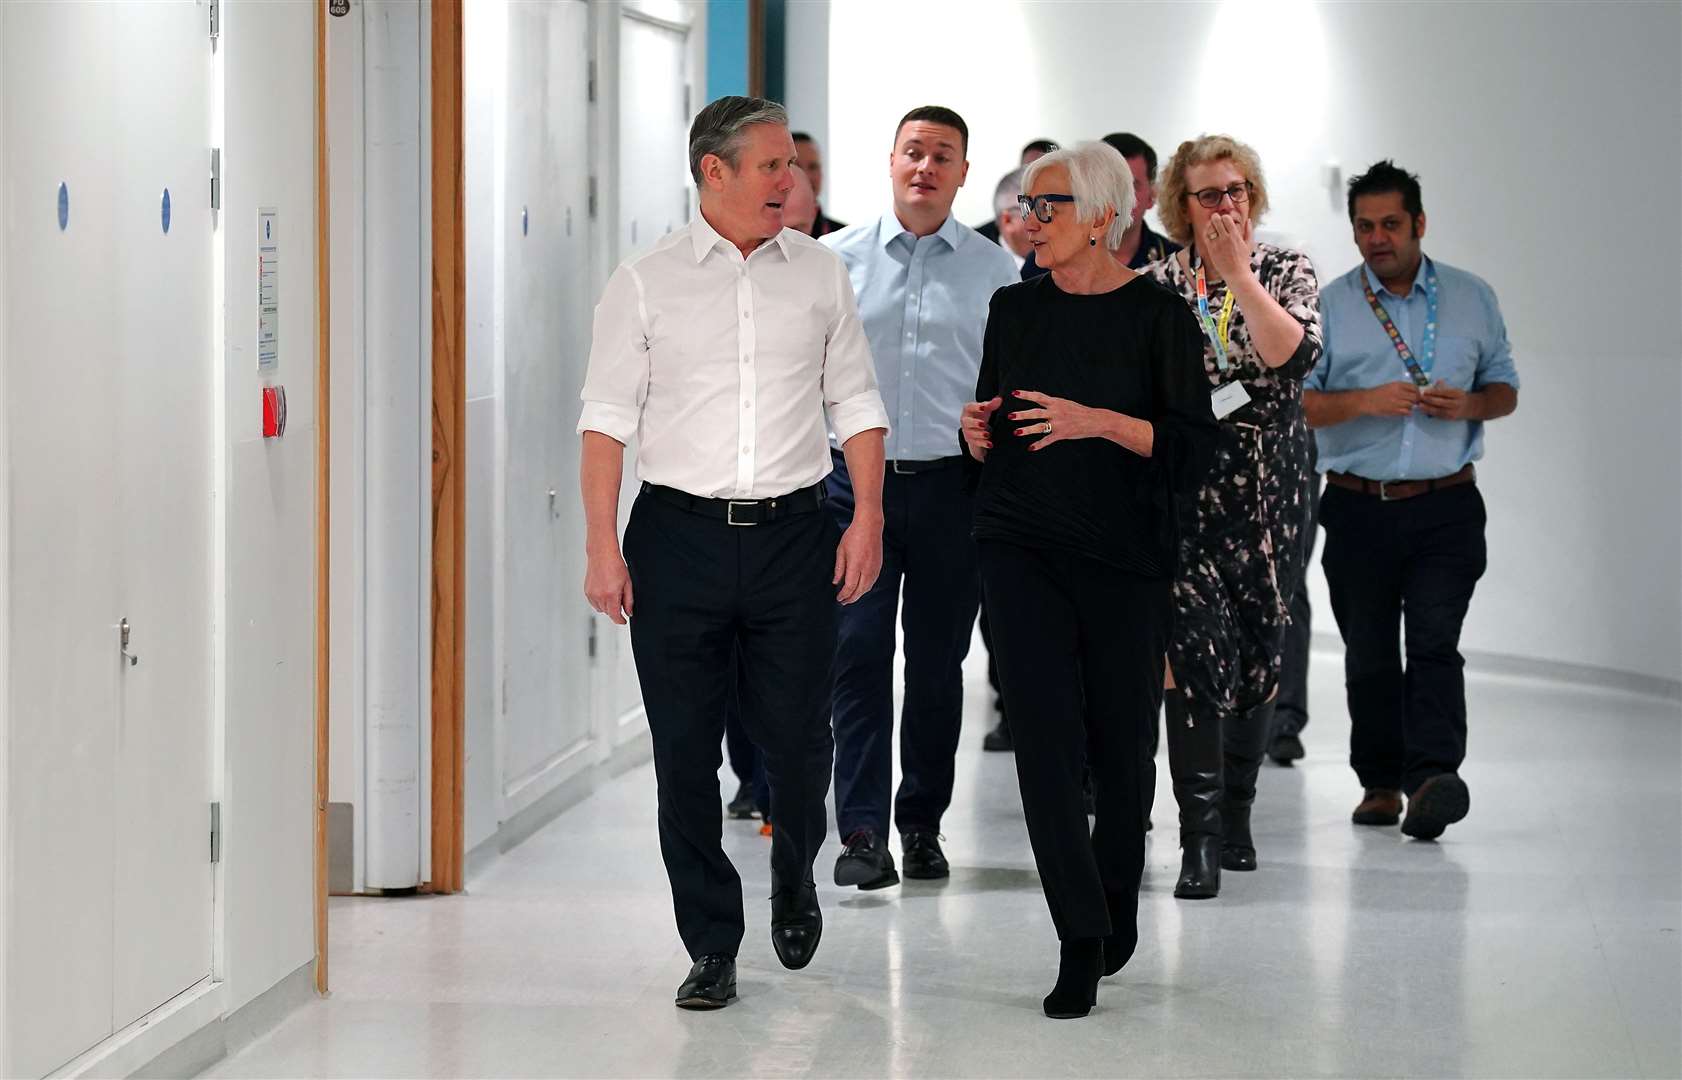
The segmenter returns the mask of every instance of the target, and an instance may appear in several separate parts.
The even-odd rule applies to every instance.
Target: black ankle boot
[[[1080,938],[1061,941],[1060,946],[1060,961],[1058,978],[1054,988],[1043,1000],[1043,1010],[1047,1017],[1057,1019],[1081,1018],[1087,1015],[1096,1003],[1097,986],[1101,976],[1104,957],[1101,938]]]
[[[1136,897],[1134,903],[1127,905],[1120,896],[1111,894],[1106,896],[1107,909],[1113,932],[1103,938],[1103,976],[1113,976],[1125,966],[1136,950],[1138,939]]]
[[[1218,721],[1191,717],[1183,691],[1176,689],[1165,692],[1167,741],[1174,792],[1180,808],[1180,837],[1183,854],[1182,872],[1173,895],[1183,899],[1207,899],[1217,897],[1220,887],[1220,867],[1222,772],[1221,736]]]
[[[1222,812],[1223,834],[1221,865],[1228,870],[1244,872],[1257,870],[1257,857],[1250,826],[1251,812],[1256,795],[1256,786],[1275,712],[1275,702],[1269,701],[1252,709],[1228,726],[1224,747],[1224,786]]]

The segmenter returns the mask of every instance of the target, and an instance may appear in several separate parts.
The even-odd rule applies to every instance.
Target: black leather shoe
[[[722,1009],[737,997],[736,965],[734,957],[724,954],[708,954],[695,961],[687,977],[678,989],[675,1001],[676,1007],[694,1010]]]
[[[1096,993],[1102,970],[1103,956],[1100,939],[1070,939],[1060,943],[1060,962],[1058,979],[1051,993],[1044,998],[1042,1006],[1047,1018],[1066,1019],[1085,1017],[1096,1003]]]
[[[1464,781],[1455,774],[1447,773],[1432,777],[1426,781],[1407,800],[1407,810],[1400,829],[1405,835],[1422,840],[1436,839],[1449,826],[1467,817],[1470,801],[1469,790]]]
[[[786,968],[798,970],[810,963],[821,939],[823,923],[814,884],[809,882],[794,888],[778,886],[771,899],[771,936],[774,949],[780,961]]]
[[[950,877],[950,865],[941,848],[937,834],[927,830],[913,830],[902,833],[901,838],[904,873],[907,878],[927,880]]]
[[[1220,859],[1221,837],[1205,834],[1182,836],[1182,872],[1174,890],[1174,897],[1182,899],[1211,899],[1217,897],[1220,889],[1221,867]]]
[[[1295,761],[1300,760],[1305,756],[1305,750],[1299,736],[1295,734],[1280,733],[1271,739],[1267,749],[1267,756],[1278,766],[1291,766]]]
[[[733,819],[746,820],[754,818],[757,814],[757,808],[754,798],[753,786],[749,783],[742,783],[726,808],[728,816]]]
[[[900,879],[886,840],[870,829],[860,829],[848,836],[844,848],[835,865],[834,880],[838,886],[855,885],[865,891],[897,885]]]
[[[997,724],[985,734],[983,741],[983,750],[991,752],[1012,752],[1014,748],[1013,739],[1005,718],[1001,712]]]

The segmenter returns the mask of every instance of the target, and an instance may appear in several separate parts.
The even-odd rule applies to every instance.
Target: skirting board
[[[606,761],[579,772],[502,823],[498,830],[468,852],[466,863],[468,891],[474,878],[494,862],[497,857],[519,845],[568,809],[578,804],[602,784],[652,759],[651,739],[645,726],[642,731],[615,749]]]
[[[274,1029],[283,1020],[315,997],[312,959],[230,1016],[217,1017],[183,1037],[128,1075],[139,1078],[191,1077],[196,1075],[230,1054],[242,1049]],[[96,1075],[111,1075],[109,1071],[102,1069]]]
[[[1682,681],[1588,665],[1537,659],[1485,651],[1469,650],[1463,652],[1469,673],[1522,677],[1568,685],[1617,691],[1682,703]],[[1340,637],[1329,633],[1313,633],[1312,649],[1342,658],[1343,646]]]

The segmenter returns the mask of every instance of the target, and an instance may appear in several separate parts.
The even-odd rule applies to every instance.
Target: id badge
[[[1223,385],[1211,394],[1211,406],[1215,418],[1220,421],[1252,400],[1241,382],[1234,381]]]

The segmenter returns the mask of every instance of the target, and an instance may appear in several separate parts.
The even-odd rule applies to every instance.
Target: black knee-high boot
[[[1218,896],[1220,885],[1221,811],[1223,758],[1220,723],[1191,717],[1182,689],[1170,689],[1165,692],[1167,736],[1171,777],[1180,812],[1182,871],[1173,895],[1185,899],[1206,899]]]
[[[1224,830],[1220,864],[1226,869],[1236,871],[1254,871],[1258,866],[1250,825],[1251,810],[1256,796],[1256,786],[1275,712],[1275,703],[1271,700],[1248,711],[1226,727],[1224,745],[1224,788],[1221,814]]]

